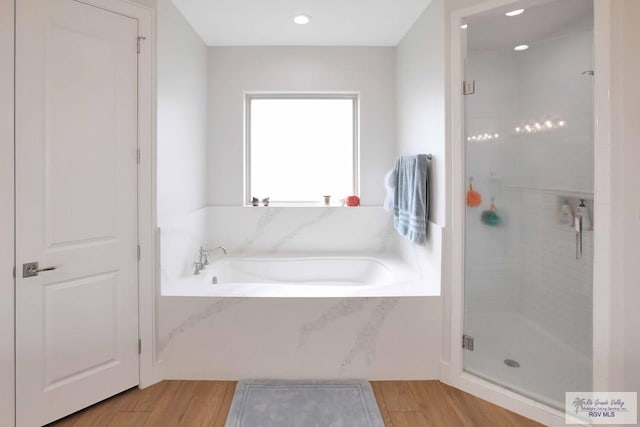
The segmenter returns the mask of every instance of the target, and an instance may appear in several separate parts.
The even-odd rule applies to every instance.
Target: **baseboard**
[[[158,383],[166,379],[165,374],[163,367],[161,363],[156,363],[150,367],[146,369],[141,369],[139,380],[139,388],[143,389]]]
[[[551,427],[557,427],[566,426],[565,417],[565,413],[541,403],[525,397],[468,373],[464,372],[458,376],[453,375],[448,362],[441,361],[440,366],[441,370],[440,381],[451,386],[525,417]]]

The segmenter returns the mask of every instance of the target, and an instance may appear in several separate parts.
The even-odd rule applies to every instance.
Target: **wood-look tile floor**
[[[199,381],[165,381],[142,390],[134,388],[49,425],[57,427],[122,426],[204,426],[223,427],[235,389],[235,382]],[[437,381],[385,381],[371,383],[386,427],[421,427],[425,426],[466,427],[522,426],[527,427],[542,426],[537,423]]]

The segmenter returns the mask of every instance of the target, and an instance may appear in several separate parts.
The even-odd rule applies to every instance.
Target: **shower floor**
[[[518,313],[467,314],[465,322],[465,333],[474,337],[474,352],[464,351],[464,366],[466,371],[538,401],[561,410],[565,408],[565,391],[591,391],[592,365],[590,359],[564,343]],[[510,367],[505,364],[505,359],[510,359],[519,363],[520,367]]]

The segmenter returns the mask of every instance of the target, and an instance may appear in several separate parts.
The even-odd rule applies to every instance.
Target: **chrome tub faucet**
[[[206,249],[205,245],[201,245],[199,251],[199,262],[203,267],[209,264],[208,257],[208,252]]]
[[[202,270],[204,269],[204,265],[200,262],[195,262],[193,263],[195,268],[194,271],[193,275],[199,275]]]
[[[194,275],[198,275],[209,263],[208,255],[213,251],[207,251],[206,245],[202,244],[199,249],[199,260],[194,263],[195,268]],[[215,251],[220,250],[224,255],[228,254],[227,249],[223,246],[219,246],[212,250]]]

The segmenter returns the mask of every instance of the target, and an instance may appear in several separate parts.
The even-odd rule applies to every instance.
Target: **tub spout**
[[[207,266],[209,263],[208,255],[217,250],[221,250],[224,255],[228,254],[228,253],[227,249],[223,246],[219,246],[212,250],[211,251],[206,249],[205,245],[204,244],[200,246],[199,253],[199,261],[203,266]]]

